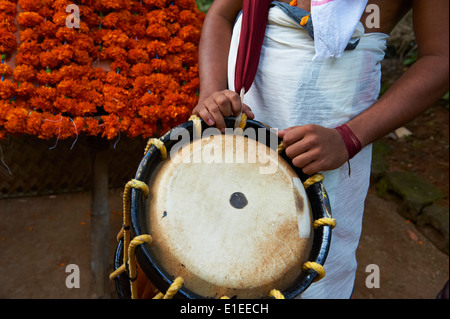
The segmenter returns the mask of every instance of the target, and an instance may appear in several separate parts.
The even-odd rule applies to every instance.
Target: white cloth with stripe
[[[342,55],[356,28],[363,12],[367,4],[368,0],[311,0],[311,16],[314,26],[314,35],[316,54],[315,59],[338,58]]]

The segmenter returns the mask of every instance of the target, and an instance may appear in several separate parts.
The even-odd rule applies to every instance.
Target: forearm
[[[364,147],[410,121],[427,109],[448,91],[449,75],[449,66],[448,57],[435,55],[428,55],[420,58],[373,106],[349,122],[348,125],[360,140]]]
[[[223,90],[228,88],[227,72],[228,56],[232,32],[232,26],[228,20],[222,16],[213,14],[206,17],[204,24],[199,49],[199,64],[200,86],[200,93],[199,100],[201,101],[208,97],[214,92]]]

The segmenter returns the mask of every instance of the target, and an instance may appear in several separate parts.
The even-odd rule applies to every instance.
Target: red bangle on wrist
[[[341,135],[345,143],[349,156],[349,160],[351,159],[362,150],[362,146],[361,143],[358,138],[348,126],[348,125],[344,124],[336,128],[336,129]]]

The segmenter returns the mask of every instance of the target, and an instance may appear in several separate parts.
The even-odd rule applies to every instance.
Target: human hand
[[[200,101],[198,105],[193,109],[193,114],[200,117],[210,126],[216,125],[219,130],[223,131],[226,127],[224,119],[224,116],[237,116],[241,111],[246,114],[249,119],[254,119],[254,115],[251,110],[247,105],[243,105],[239,94],[229,90],[225,90],[221,91],[215,92],[208,97]]]
[[[302,169],[305,174],[312,175],[320,171],[332,170],[340,167],[348,160],[349,156],[345,143],[339,132],[335,129],[330,129],[316,125],[303,125],[289,128],[278,132],[279,137],[283,139],[283,143],[286,147],[285,151],[287,156],[292,159],[293,165]]]

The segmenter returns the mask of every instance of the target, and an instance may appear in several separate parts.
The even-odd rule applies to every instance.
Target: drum
[[[120,298],[150,298],[161,292],[157,297],[208,298],[264,298],[268,297],[293,298],[301,294],[314,281],[321,279],[324,275],[323,265],[327,256],[331,238],[331,231],[334,225],[322,175],[308,176],[292,165],[291,160],[284,154],[281,141],[274,130],[257,121],[243,119],[240,131],[222,134],[194,116],[190,121],[175,128],[158,140],[152,139],[140,164],[134,180],[127,184],[124,194],[124,225],[114,259],[116,288]],[[228,129],[233,127],[235,118],[225,118]]]

